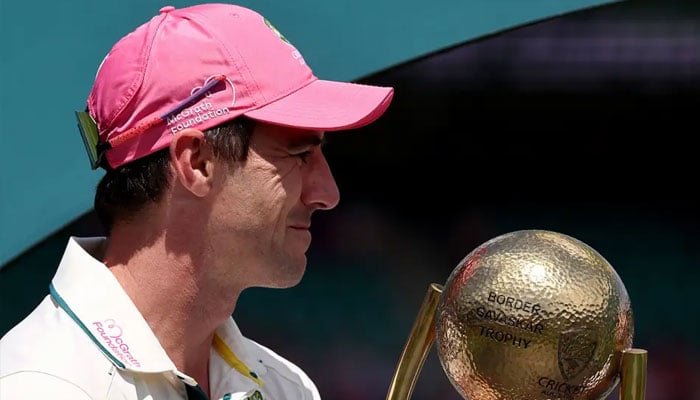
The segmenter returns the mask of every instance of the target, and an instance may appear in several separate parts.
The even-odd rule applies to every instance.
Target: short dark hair
[[[146,204],[159,202],[169,185],[168,172],[168,166],[170,159],[169,149],[165,148],[147,156],[123,165],[115,169],[107,168],[105,174],[96,187],[94,202],[94,209],[104,228],[109,232],[116,221],[131,220]],[[206,140],[217,158],[232,163],[245,160],[248,154],[250,141],[255,125],[254,121],[244,117],[239,117],[205,131]]]

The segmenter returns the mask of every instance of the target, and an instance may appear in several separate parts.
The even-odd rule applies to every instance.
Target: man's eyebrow
[[[321,146],[325,144],[327,139],[323,136],[319,135],[301,135],[290,139],[288,146],[291,149],[307,147],[312,146]]]

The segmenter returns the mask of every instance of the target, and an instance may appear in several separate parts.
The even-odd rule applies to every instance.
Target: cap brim
[[[260,108],[244,113],[249,118],[271,124],[305,129],[329,131],[353,129],[367,125],[378,118],[385,112],[392,100],[394,91],[391,87],[372,86],[353,83],[321,80],[316,80],[301,89]]]

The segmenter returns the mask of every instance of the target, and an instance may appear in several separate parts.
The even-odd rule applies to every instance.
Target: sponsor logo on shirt
[[[100,338],[111,352],[118,358],[127,365],[139,367],[142,365],[138,360],[130,351],[129,346],[123,338],[123,331],[121,327],[117,325],[114,319],[107,319],[101,322],[97,321],[92,323]]]

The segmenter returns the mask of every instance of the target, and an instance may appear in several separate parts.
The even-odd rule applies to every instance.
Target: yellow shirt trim
[[[242,374],[255,382],[261,387],[263,386],[263,381],[242,362],[221,338],[215,333],[212,345],[214,348],[228,364],[230,366]]]

